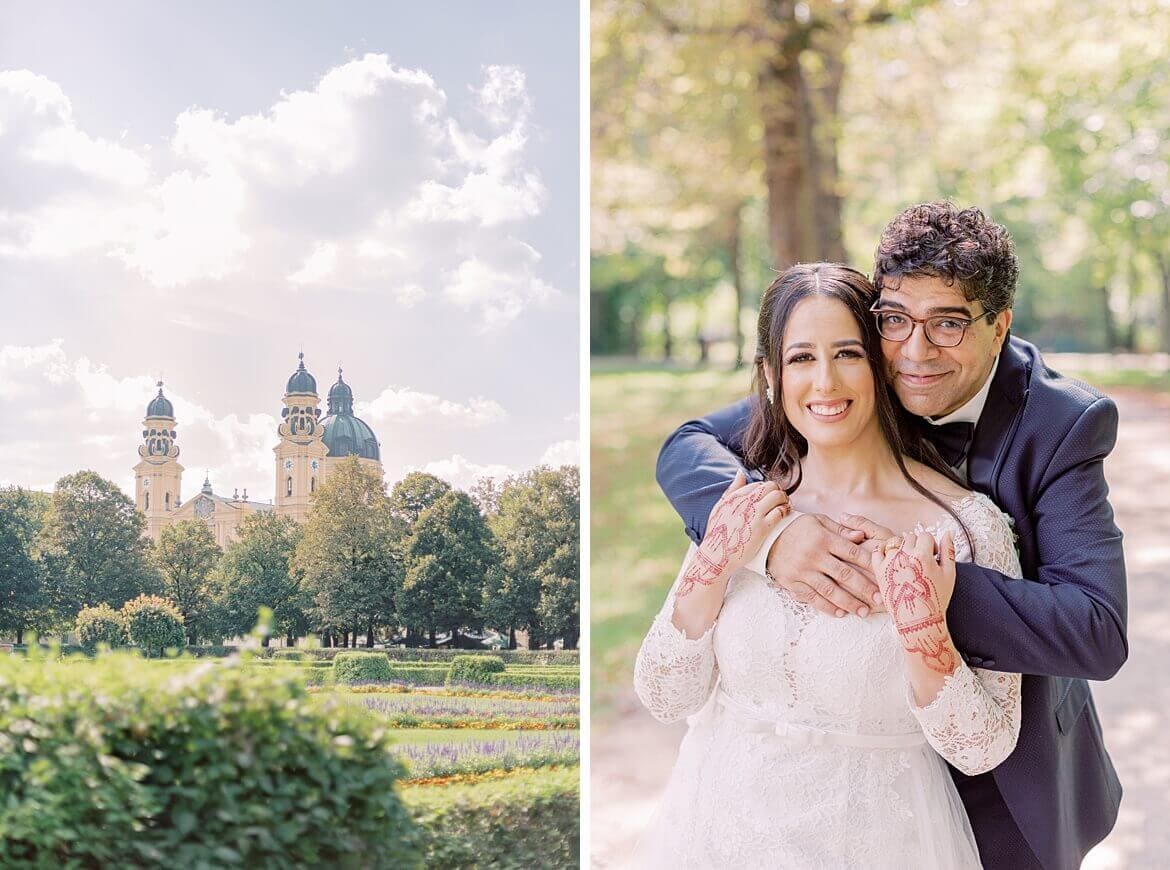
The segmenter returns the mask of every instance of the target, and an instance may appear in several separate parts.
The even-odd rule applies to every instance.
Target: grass
[[[682,523],[661,492],[654,478],[655,459],[664,439],[681,423],[735,400],[748,392],[749,373],[718,371],[625,371],[595,373],[591,379],[591,607],[592,691],[594,715],[604,716],[613,712],[616,701],[630,689],[634,659],[640,642],[664,599],[689,544]]]
[[[1064,372],[1068,376],[1083,381],[1104,391],[1114,388],[1138,389],[1162,393],[1170,393],[1170,372],[1126,369],[1112,371],[1100,371],[1082,372],[1074,371]]]

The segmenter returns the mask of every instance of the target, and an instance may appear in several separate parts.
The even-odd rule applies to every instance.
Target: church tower
[[[162,529],[171,521],[171,512],[180,505],[180,485],[183,468],[177,460],[180,451],[175,443],[176,425],[172,403],[163,394],[163,383],[158,381],[159,394],[149,403],[143,423],[143,443],[137,449],[142,460],[134,467],[136,482],[136,506],[147,518],[147,534],[156,541]]]
[[[328,451],[322,440],[323,430],[319,422],[321,414],[315,378],[306,369],[303,362],[304,353],[300,353],[298,368],[289,379],[283,399],[282,422],[277,429],[281,441],[274,449],[276,460],[276,510],[279,515],[289,516],[301,523],[307,518],[311,498],[322,479],[323,461]]]

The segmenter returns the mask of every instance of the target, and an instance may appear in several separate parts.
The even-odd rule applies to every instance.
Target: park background
[[[870,273],[879,231],[894,214],[912,203],[940,198],[980,207],[1013,233],[1021,266],[1013,332],[1039,345],[1053,368],[1096,385],[1118,401],[1121,417],[1118,445],[1105,465],[1113,504],[1126,541],[1131,657],[1117,678],[1093,687],[1106,739],[1126,791],[1117,827],[1084,863],[1087,868],[1157,867],[1170,857],[1170,831],[1159,819],[1170,777],[1170,742],[1164,737],[1170,686],[1160,673],[1170,648],[1170,611],[1160,591],[1170,560],[1170,247],[1170,3],[1129,0],[1106,7],[1086,0],[886,2],[599,0],[591,12],[591,529],[592,853],[595,866],[617,865],[649,818],[683,732],[652,721],[632,693],[633,658],[688,545],[683,527],[653,480],[657,450],[676,425],[746,395],[758,298],[776,270],[798,261],[841,260]]]
[[[579,657],[579,579],[580,19],[577,5],[457,0],[425,7],[360,0],[340,7],[301,2],[0,4],[0,558],[0,866],[574,867],[579,862]],[[333,442],[328,475],[312,479],[307,517],[274,510],[285,491],[275,458],[284,392],[303,416],[311,392],[339,408],[350,404],[339,369],[378,445]],[[187,469],[182,504],[196,515],[144,539],[145,487],[136,491],[137,447],[159,433],[144,417],[166,421]],[[235,517],[239,492],[253,510],[230,539],[212,534],[199,507]],[[176,505],[155,487],[154,519]],[[533,648],[483,650],[489,630],[503,645]]]

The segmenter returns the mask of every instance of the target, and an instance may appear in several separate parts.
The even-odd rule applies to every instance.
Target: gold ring
[[[888,540],[883,546],[883,555],[888,556],[893,551],[895,551],[901,548],[903,541],[902,537],[895,537]]]

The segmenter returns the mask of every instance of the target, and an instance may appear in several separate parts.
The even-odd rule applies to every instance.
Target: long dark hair
[[[801,483],[800,458],[807,454],[808,443],[785,416],[782,399],[783,341],[790,317],[800,301],[817,296],[841,301],[857,324],[874,381],[875,407],[879,427],[901,473],[913,489],[952,515],[974,547],[966,526],[950,506],[912,477],[903,458],[909,456],[938,472],[964,489],[968,488],[923,435],[920,422],[910,415],[892,394],[884,368],[881,341],[873,315],[868,311],[877,293],[872,283],[860,272],[838,263],[797,264],[780,274],[763,293],[758,322],[753,391],[757,397],[744,438],[745,461],[751,467],[761,469],[769,479],[776,480],[791,494]],[[773,404],[766,400],[765,361],[770,365],[775,377]]]

